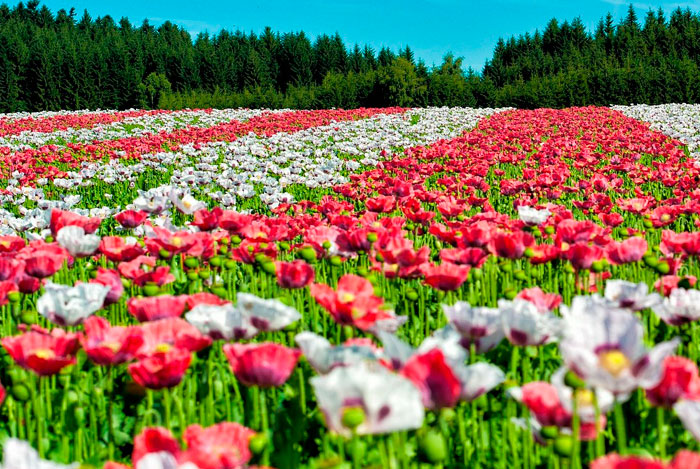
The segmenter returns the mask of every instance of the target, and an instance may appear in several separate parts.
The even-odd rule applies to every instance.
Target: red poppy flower
[[[144,249],[137,243],[128,243],[126,239],[118,236],[106,236],[101,239],[99,247],[99,251],[105,255],[110,261],[117,262],[128,262],[133,260],[140,256],[144,253]]]
[[[164,352],[157,352],[142,358],[137,362],[129,365],[128,370],[135,382],[144,387],[156,390],[173,387],[180,383],[191,362],[191,352],[187,350],[178,348],[172,348]]]
[[[182,296],[160,295],[160,296],[137,298],[130,298],[127,302],[128,311],[141,322],[152,321],[160,319],[180,317],[184,313],[187,300],[187,296]]]
[[[242,229],[253,221],[255,217],[252,215],[239,213],[232,211],[223,211],[219,217],[219,227],[230,232],[232,235],[236,234],[240,234],[240,230]]]
[[[301,354],[300,350],[288,348],[274,343],[236,344],[224,344],[223,350],[237,379],[249,386],[274,387],[282,385],[286,382],[294,368]]]
[[[141,356],[146,356],[158,352],[166,352],[173,348],[178,348],[194,352],[198,351],[211,345],[211,339],[201,334],[199,330],[181,318],[169,318],[146,322],[140,326],[143,334],[144,343],[138,353]]]
[[[90,283],[94,283],[104,285],[110,287],[110,289],[105,299],[105,305],[109,305],[118,302],[122,295],[123,295],[124,289],[121,278],[118,272],[114,270],[101,267],[99,267],[95,278],[90,280]]]
[[[436,409],[454,407],[458,401],[461,391],[461,382],[447,362],[441,349],[435,348],[426,353],[415,355],[406,362],[400,373],[413,382],[421,392],[424,406],[431,409]]]
[[[14,253],[19,251],[24,248],[26,244],[25,240],[17,236],[8,235],[0,236],[0,253]]]
[[[628,456],[624,457],[616,454],[610,454],[597,459],[591,462],[590,469],[672,469],[660,461],[653,460],[648,458],[633,456]],[[690,469],[688,466],[683,469]]]
[[[337,292],[325,284],[312,284],[310,288],[311,294],[318,303],[331,314],[336,322],[343,325],[352,325],[362,330],[369,330],[377,321],[395,318],[392,312],[381,309],[383,305],[383,299],[374,295],[374,287],[367,279],[353,274],[348,274],[339,278]]]
[[[275,262],[277,282],[282,288],[302,288],[310,284],[315,279],[315,272],[312,266],[302,260],[297,260],[290,262]]]
[[[252,457],[249,447],[250,440],[257,432],[237,423],[229,422],[222,422],[206,428],[196,425],[189,425],[182,436],[187,445],[187,450],[181,455],[181,463],[189,462],[195,464],[198,469],[213,469],[236,468],[245,466]]]
[[[518,231],[510,233],[501,231],[494,232],[488,244],[489,253],[499,257],[511,259],[517,259],[522,257],[527,247],[534,244],[534,237],[530,234],[522,231]]]
[[[65,262],[72,264],[72,258],[66,250],[57,244],[53,243],[34,242],[29,244],[18,254],[16,258],[24,261],[26,274],[41,279],[51,276],[61,269]]]
[[[647,241],[641,237],[633,236],[619,243],[614,241],[608,244],[605,249],[608,260],[615,265],[620,265],[628,263],[636,262],[642,259],[648,248]]]
[[[396,208],[396,198],[393,196],[378,196],[366,200],[365,205],[368,211],[382,213],[388,213],[393,212]]]
[[[566,250],[562,250],[561,254],[562,258],[569,260],[575,269],[579,270],[586,269],[590,269],[593,263],[603,258],[605,253],[603,249],[595,245],[590,245],[583,243],[577,243],[570,246]]]
[[[220,207],[216,207],[210,211],[206,209],[202,209],[195,211],[194,215],[194,219],[191,224],[197,227],[202,231],[210,231],[215,229],[219,226],[220,218],[223,213],[223,211]]]
[[[181,450],[179,445],[169,430],[161,427],[149,427],[142,430],[134,439],[132,455],[132,462],[135,466],[145,456],[150,453],[166,452],[177,458],[179,457]]]
[[[212,293],[206,292],[200,292],[195,294],[185,296],[186,300],[186,307],[190,310],[201,304],[209,305],[213,305],[217,306],[224,305],[230,302]]]
[[[81,345],[91,360],[100,365],[115,365],[131,360],[143,344],[142,331],[137,327],[111,327],[106,319],[96,316],[91,316],[82,323],[86,334],[80,338]]]
[[[234,260],[248,264],[253,264],[256,260],[256,255],[261,254],[273,259],[277,256],[277,251],[275,243],[260,243],[246,239],[241,242],[239,246],[231,251],[232,257]]]
[[[460,265],[444,262],[439,265],[427,264],[422,265],[420,270],[425,277],[425,283],[436,289],[444,291],[452,291],[457,289],[466,281],[470,268],[468,265]]]
[[[700,378],[697,365],[689,359],[678,356],[670,356],[665,358],[663,366],[663,373],[661,381],[653,388],[646,390],[646,397],[653,405],[667,408],[671,408],[679,399],[700,400]]]
[[[538,287],[531,287],[533,288],[524,289],[519,292],[516,297],[530,302],[534,304],[540,312],[552,311],[560,305],[562,301],[562,297],[560,295],[553,293],[547,293]]]
[[[605,225],[609,227],[616,227],[620,225],[624,222],[624,218],[620,214],[616,213],[599,213],[598,216]]]
[[[79,346],[79,335],[75,333],[68,333],[61,329],[55,329],[50,332],[35,326],[32,330],[19,335],[2,339],[2,344],[8,353],[19,366],[33,371],[41,376],[47,376],[55,374],[68,365],[75,363],[74,356]]]
[[[50,228],[53,236],[56,236],[60,229],[66,226],[79,226],[88,234],[94,233],[100,225],[102,220],[99,218],[91,218],[82,216],[69,211],[53,209],[51,213]]]
[[[143,211],[126,210],[114,215],[114,219],[121,225],[125,228],[130,229],[136,228],[142,224],[148,217],[148,213]]]
[[[441,260],[455,264],[462,265],[468,265],[475,268],[481,268],[486,261],[489,255],[489,253],[480,248],[457,248],[453,249],[442,249],[440,252],[440,256]]]

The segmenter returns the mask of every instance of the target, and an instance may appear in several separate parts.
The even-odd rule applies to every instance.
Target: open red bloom
[[[135,382],[144,387],[156,390],[175,386],[180,383],[191,361],[191,352],[187,350],[178,348],[172,348],[167,351],[154,353],[141,359],[137,362],[129,365],[128,370]]]
[[[54,243],[45,243],[41,241],[31,243],[19,252],[16,259],[24,261],[26,274],[33,277],[41,279],[51,276],[61,269],[65,261],[70,264],[73,260],[69,253],[59,245]]]
[[[541,425],[546,426],[568,427],[571,422],[571,416],[561,404],[557,390],[553,385],[545,382],[531,382],[522,386],[522,401]]]
[[[210,231],[216,229],[219,225],[220,218],[223,213],[223,211],[220,207],[216,207],[210,211],[206,209],[202,209],[195,211],[194,215],[194,219],[191,224],[197,227],[202,231]]]
[[[80,226],[85,232],[90,234],[95,232],[101,223],[101,219],[96,217],[92,218],[82,216],[69,211],[53,209],[51,213],[50,228],[53,236],[56,236],[61,229],[66,226]]]
[[[142,224],[148,218],[148,213],[143,211],[126,210],[114,215],[114,219],[121,225],[125,228],[130,229],[136,228]]]
[[[457,289],[466,281],[470,268],[468,265],[460,265],[444,262],[439,265],[425,264],[421,265],[421,271],[425,277],[425,283],[436,289],[444,291],[452,291]]]
[[[300,350],[288,348],[278,344],[272,343],[240,344],[224,344],[223,350],[237,379],[249,386],[273,387],[282,385],[288,379],[296,364],[301,354]]]
[[[81,336],[80,341],[83,348],[91,360],[100,365],[115,365],[131,360],[143,344],[142,330],[137,327],[111,327],[106,319],[96,316],[91,316],[84,321],[85,336]]]
[[[441,349],[435,348],[426,353],[415,355],[409,359],[401,370],[401,374],[413,382],[421,392],[424,406],[431,409],[436,409],[453,407],[458,401],[461,391],[461,382],[447,362]]]
[[[606,246],[606,254],[609,261],[615,265],[620,265],[628,263],[636,262],[642,259],[648,248],[647,241],[641,237],[634,236],[620,242],[613,241]]]
[[[101,267],[99,267],[97,271],[97,276],[89,282],[104,285],[110,287],[110,290],[107,295],[104,302],[107,305],[113,304],[119,301],[124,291],[124,287],[122,283],[121,278],[118,272],[114,270]]]
[[[596,245],[590,245],[583,243],[577,243],[570,246],[566,250],[562,250],[561,254],[562,258],[569,260],[576,270],[586,269],[590,269],[593,263],[594,262],[600,260],[604,257],[605,251],[600,247]]]
[[[49,332],[36,326],[30,331],[20,335],[2,339],[2,344],[8,353],[19,366],[33,371],[41,376],[49,376],[57,373],[63,368],[76,362],[74,356],[79,346],[79,335],[75,333],[68,333],[61,329],[55,329]]]
[[[195,464],[198,469],[216,469],[237,468],[245,466],[252,457],[249,447],[250,440],[257,432],[237,423],[229,422],[223,422],[204,428],[197,424],[188,426],[184,433],[183,438],[187,445],[187,450],[182,454],[181,463],[188,462]]]
[[[624,457],[613,453],[597,459],[595,461],[591,462],[590,469],[672,469],[662,462],[643,457],[631,456]]]
[[[187,300],[187,296],[160,295],[160,296],[137,298],[130,298],[127,302],[128,311],[141,322],[152,321],[160,319],[179,317],[184,313]]]
[[[275,263],[276,267],[276,275],[278,284],[284,288],[302,288],[310,284],[315,279],[315,272],[312,266],[302,260],[297,260],[290,262],[283,262],[279,261]]]
[[[157,352],[166,352],[173,348],[178,348],[194,352],[201,350],[211,344],[211,339],[201,334],[197,328],[180,318],[169,318],[147,322],[140,326],[143,334],[144,343],[138,353],[139,356],[147,356]]]
[[[679,399],[700,400],[700,378],[697,365],[689,359],[678,356],[670,356],[665,358],[663,365],[663,373],[661,381],[653,388],[646,390],[646,397],[653,405],[667,408],[671,408]]]
[[[393,196],[378,196],[366,200],[365,205],[368,211],[382,213],[388,213],[393,212],[396,208],[396,198]]]
[[[560,305],[562,301],[562,297],[560,295],[553,293],[547,293],[538,287],[531,287],[533,288],[524,289],[519,292],[516,297],[530,302],[534,304],[540,312],[552,311]]]
[[[117,236],[106,236],[101,239],[99,247],[99,251],[105,255],[110,261],[117,262],[126,262],[131,261],[142,255],[144,253],[144,249],[136,242],[129,242],[124,238]]]
[[[513,233],[498,231],[493,234],[488,244],[489,253],[499,257],[511,259],[517,259],[522,257],[527,247],[534,244],[534,238],[531,234],[521,231],[511,232]]]
[[[230,232],[232,235],[236,234],[240,234],[241,229],[242,229],[254,220],[255,216],[248,214],[243,214],[232,211],[223,211],[219,217],[219,227]]]
[[[186,300],[186,305],[188,309],[192,309],[201,304],[218,306],[226,304],[230,302],[212,293],[206,292],[201,292],[194,294],[185,296]]]
[[[352,325],[362,330],[369,330],[377,321],[395,318],[392,312],[381,309],[383,305],[383,299],[374,295],[374,288],[368,279],[348,273],[339,279],[337,291],[324,284],[312,284],[310,288],[311,294],[319,304],[325,308],[333,317],[336,322],[343,325]]]
[[[17,252],[23,248],[24,248],[26,244],[25,240],[20,237],[16,236],[8,235],[0,236],[0,253],[12,253]]]
[[[179,445],[169,430],[161,427],[149,427],[143,429],[134,439],[132,455],[132,463],[136,466],[143,457],[150,453],[165,452],[173,455],[176,459],[179,457],[181,450]]]

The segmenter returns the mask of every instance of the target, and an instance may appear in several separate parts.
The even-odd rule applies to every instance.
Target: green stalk
[[[615,426],[617,442],[618,452],[621,455],[625,455],[627,451],[626,430],[622,405],[618,400],[615,401],[614,410]]]

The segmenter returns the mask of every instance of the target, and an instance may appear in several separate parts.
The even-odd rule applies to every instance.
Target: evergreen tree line
[[[688,10],[676,9],[667,20],[663,10],[649,11],[641,22],[631,6],[620,24],[609,13],[592,32],[587,31],[580,19],[562,23],[552,19],[543,31],[500,40],[481,73],[464,69],[462,59],[447,53],[441,65],[429,68],[407,47],[398,51],[346,45],[338,35],[321,35],[312,41],[304,32],[282,34],[267,28],[260,34],[224,31],[214,34],[199,34],[194,40],[186,30],[167,21],[157,28],[146,21],[137,27],[124,18],[117,23],[109,16],[93,19],[86,10],[79,19],[74,9],[54,13],[35,0],[13,6],[0,5],[0,112],[71,109],[178,108],[193,107],[350,108],[362,106],[511,106],[523,108],[625,103],[700,102],[700,16]]]

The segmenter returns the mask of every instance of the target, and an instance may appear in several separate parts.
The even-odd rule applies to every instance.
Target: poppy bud
[[[566,457],[570,457],[573,451],[573,440],[571,436],[567,435],[559,435],[554,442],[554,450],[558,455]]]
[[[20,301],[21,299],[21,295],[20,293],[16,291],[11,291],[13,292],[9,292],[7,296],[9,301],[12,303],[16,303]]]
[[[665,261],[661,262],[659,262],[659,263],[656,267],[657,272],[658,272],[664,275],[668,274],[670,271],[670,265]]]
[[[367,240],[371,243],[372,243],[376,242],[378,238],[376,233],[375,232],[371,232],[367,234]]]
[[[421,437],[419,441],[419,446],[424,456],[428,462],[435,464],[439,463],[447,458],[447,445],[444,436],[440,433],[434,430],[430,430]]]
[[[210,277],[211,275],[211,273],[209,269],[203,269],[199,271],[199,277],[202,279],[206,279]]]
[[[418,293],[416,290],[412,289],[411,289],[406,292],[406,298],[411,301],[416,301],[418,298]]]
[[[161,258],[166,259],[170,258],[171,257],[171,253],[167,250],[163,248],[161,248],[158,253]]]
[[[555,233],[556,231],[555,227],[553,225],[549,225],[545,227],[545,233],[551,235]]]
[[[317,258],[315,250],[311,247],[310,246],[306,246],[299,250],[299,254],[301,258],[310,263],[311,263],[315,262]]]
[[[352,429],[356,428],[364,422],[365,418],[365,414],[364,410],[360,407],[348,407],[343,411],[342,420],[342,424],[347,428]]]
[[[199,262],[197,258],[191,257],[189,257],[184,260],[184,265],[189,268],[191,269],[195,268],[199,266]]]
[[[219,257],[214,257],[209,260],[210,265],[214,267],[220,267],[222,264],[222,259]]]
[[[551,426],[546,426],[541,429],[540,433],[544,439],[554,439],[558,437],[559,435],[559,428],[553,425]]]
[[[10,390],[13,397],[16,401],[21,402],[25,402],[29,400],[30,396],[30,392],[27,386],[22,383],[18,383],[20,384],[13,385]]]
[[[330,259],[330,261],[331,265],[336,266],[340,266],[342,263],[342,258],[338,256],[332,256]]]
[[[585,383],[577,374],[572,371],[568,371],[565,376],[565,380],[564,381],[566,385],[572,388],[577,389],[582,389],[585,387]]]
[[[160,289],[157,285],[153,284],[148,284],[143,287],[143,291],[145,295],[150,297],[158,295],[160,293]]]
[[[231,270],[231,269],[235,268],[236,264],[237,263],[233,260],[230,259],[225,261],[224,266],[227,270]]]
[[[188,271],[186,275],[189,280],[194,281],[198,279],[199,277],[198,273],[196,271],[192,270],[190,271]]]

